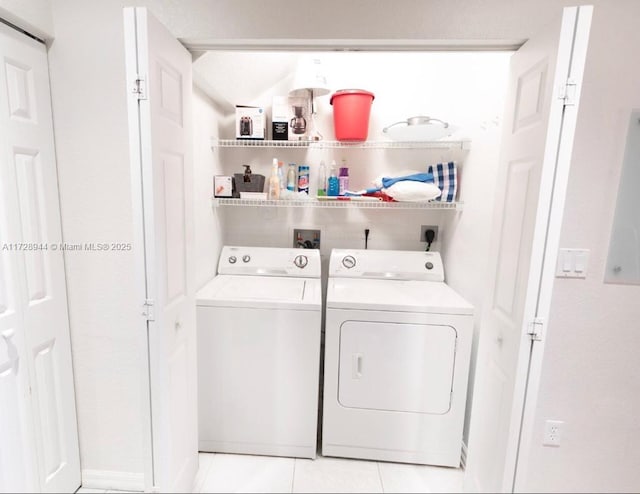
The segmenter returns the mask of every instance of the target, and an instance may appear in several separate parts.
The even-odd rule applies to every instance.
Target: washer
[[[460,463],[473,323],[473,307],[444,283],[444,270],[439,252],[352,250],[334,249],[331,254],[326,302],[325,366],[322,455],[458,467]]]
[[[322,298],[320,277],[321,265],[319,250],[313,250],[225,246],[222,250],[218,266],[218,275],[197,293],[199,423],[199,451],[316,458]]]

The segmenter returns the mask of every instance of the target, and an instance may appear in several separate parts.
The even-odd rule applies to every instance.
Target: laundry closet
[[[318,230],[325,285],[331,249],[356,249],[424,251],[428,248],[423,233],[426,226],[438,232],[429,250],[439,252],[444,260],[445,281],[474,304],[479,322],[487,265],[477,260],[487,258],[499,148],[501,119],[511,52],[328,52],[209,51],[194,60],[195,171],[197,175],[196,246],[200,266],[208,267],[198,272],[200,287],[210,279],[217,264],[220,245],[284,247],[297,247],[296,230]],[[429,167],[450,163],[457,169],[457,190],[452,201],[395,202],[361,201],[316,196],[321,185],[321,166],[329,172],[331,164],[349,168],[349,190],[370,189],[377,176],[392,177],[427,171]],[[331,91],[324,96],[314,96],[315,122],[311,122],[310,105],[304,107],[308,133],[319,132],[320,140],[296,140],[292,121],[288,141],[272,139],[272,101],[280,95],[286,98],[302,71],[309,69],[308,59],[319,63]],[[235,176],[236,187],[241,190],[243,169],[249,165],[253,178],[262,174],[266,193],[274,159],[283,162],[285,170],[290,164],[310,166],[309,194],[289,194],[294,199],[264,200],[212,197],[214,176]],[[337,142],[331,100],[337,89],[361,88],[374,94],[366,140],[361,142]],[[265,108],[267,140],[236,140],[237,130],[236,105]],[[409,128],[404,122],[392,130],[392,124],[417,115],[427,115],[440,120],[419,128]],[[425,133],[440,129],[442,139],[429,139]]]
[[[551,203],[558,177],[566,176],[569,162],[559,159],[563,132],[570,147],[573,124],[563,127],[570,75],[580,80],[591,11],[578,23],[578,9],[567,10],[560,31],[553,30],[523,46],[511,59],[508,53],[361,53],[211,52],[199,50],[191,68],[184,51],[144,9],[126,9],[127,83],[132,89],[128,105],[139,266],[138,291],[144,300],[149,342],[150,390],[159,385],[161,391],[149,393],[153,455],[167,468],[156,469],[155,483],[185,486],[196,467],[192,446],[198,428],[193,407],[196,372],[192,362],[212,357],[197,344],[194,305],[212,302],[195,295],[224,264],[240,275],[250,268],[251,252],[231,251],[219,258],[222,245],[292,247],[302,244],[295,230],[312,230],[327,272],[327,254],[340,248],[397,251],[437,250],[443,255],[444,267],[437,258],[421,260],[422,266],[440,273],[434,281],[445,282],[469,301],[456,302],[460,314],[476,314],[464,342],[450,343],[450,362],[470,361],[471,382],[475,381],[475,359],[470,358],[473,335],[478,336],[481,318],[489,322],[485,344],[483,398],[475,408],[477,452],[467,477],[472,485],[497,485],[509,478],[510,462],[495,469],[480,466],[490,449],[511,460],[519,432],[520,385],[525,382],[528,357],[518,357],[535,338],[520,329],[538,313],[539,279],[545,265],[542,250],[550,248],[548,223],[560,217],[552,214]],[[311,55],[321,61],[329,87],[345,90],[356,89],[374,98],[366,143],[336,143],[330,107],[320,94],[311,97],[310,125],[320,136],[303,145],[249,139],[256,131],[247,115],[237,120],[236,108],[256,107],[267,115],[263,137],[270,138],[269,104],[290,94],[300,60]],[[317,200],[321,166],[349,168],[349,190],[367,189],[376,177],[410,176],[450,163],[458,171],[454,201],[379,203],[345,200],[333,203]],[[281,199],[228,198],[229,178],[235,176],[236,189],[249,173],[266,178],[278,174],[278,161],[308,172],[308,192],[290,202]],[[416,116],[432,117],[452,131],[445,142],[420,139],[388,141],[383,130]],[[465,383],[450,384],[451,409],[459,413],[466,397],[467,425],[473,418]],[[232,411],[261,405],[250,400],[226,406],[233,393],[219,397],[230,424],[239,416]],[[296,135],[304,128],[305,112],[295,106],[290,129]],[[364,458],[432,463],[427,457],[372,455]],[[458,466],[462,444],[434,464]],[[335,358],[336,338],[327,331],[327,366]],[[443,406],[414,408],[420,421],[437,409],[449,414]],[[219,437],[200,437],[200,446],[230,439],[222,429]],[[362,357],[356,351],[352,365],[356,378],[361,375]],[[393,365],[396,386],[403,387],[403,372]],[[347,250],[341,264],[348,268],[357,263]],[[425,228],[441,234],[425,245]],[[213,342],[212,350],[235,336],[230,333]],[[302,253],[291,260],[299,269],[307,263]],[[221,451],[261,454],[265,451],[228,448]],[[429,427],[437,437],[445,432],[435,422]],[[207,325],[216,329],[216,318],[207,311]],[[232,374],[246,373],[253,363],[249,361]],[[335,378],[335,368],[327,369],[325,384]],[[415,401],[414,392],[404,392],[403,402]],[[457,442],[461,439],[463,415],[459,416]],[[455,383],[468,368],[454,370]],[[442,320],[443,335],[454,327]],[[179,396],[180,409],[168,408]],[[384,409],[391,402],[374,398]],[[383,262],[372,270],[385,272]],[[251,325],[261,318],[242,319]],[[172,458],[164,455],[173,444]],[[239,443],[252,440],[239,435]],[[501,126],[501,112],[508,123]],[[193,96],[187,90],[195,82]],[[214,404],[215,395],[204,399]]]
[[[209,51],[196,58],[193,65],[196,193],[196,247],[199,266],[198,281],[201,287],[215,272],[221,245],[295,247],[294,229],[320,230],[320,247],[325,283],[331,249],[365,249],[365,240],[369,249],[425,251],[427,247],[422,226],[436,227],[438,235],[429,250],[440,252],[444,262],[445,281],[474,305],[477,329],[486,288],[487,264],[499,152],[501,123],[511,52],[411,52],[403,51],[361,52]],[[396,176],[427,171],[428,167],[453,162],[457,172],[457,194],[453,201],[375,203],[355,201],[315,200],[321,161],[328,171],[332,162],[349,168],[349,189],[356,190],[371,188],[377,176]],[[319,141],[272,141],[271,106],[274,96],[288,95],[298,71],[308,67],[307,59],[321,60],[330,94],[315,97],[315,127],[322,137]],[[254,174],[264,175],[267,192],[273,158],[283,162],[285,169],[291,163],[310,166],[309,201],[297,200],[262,201],[213,198],[213,176],[241,176],[247,164]],[[367,140],[359,143],[336,141],[331,96],[339,89],[360,88],[374,93]],[[448,122],[449,128],[444,138],[393,139],[382,129],[416,115],[425,115]],[[236,140],[235,105],[265,107],[267,114],[267,141]],[[470,384],[475,375],[471,365]]]

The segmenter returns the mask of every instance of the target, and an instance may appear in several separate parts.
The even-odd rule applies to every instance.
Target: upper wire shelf
[[[334,141],[295,141],[273,140],[253,140],[231,139],[211,139],[211,146],[215,148],[299,148],[322,149],[334,149],[338,148],[347,149],[436,149],[469,150],[471,140],[449,140],[427,141],[360,141],[356,142]]]

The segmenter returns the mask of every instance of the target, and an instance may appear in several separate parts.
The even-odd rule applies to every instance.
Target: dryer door
[[[353,408],[436,414],[446,414],[450,408],[455,359],[457,332],[453,327],[444,325],[414,324],[387,322],[357,321],[345,321],[341,326],[338,400],[343,407]]]

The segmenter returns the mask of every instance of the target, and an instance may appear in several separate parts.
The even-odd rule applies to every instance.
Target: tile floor
[[[464,471],[459,469],[323,457],[319,456],[314,460],[243,455],[199,453],[200,466],[194,486],[194,493],[392,493],[462,492]],[[80,488],[78,494],[123,492]]]
[[[319,456],[314,460],[241,455],[217,454],[200,453],[200,467],[194,487],[195,493],[239,492],[290,493],[355,493],[362,492],[373,493],[462,492],[464,471],[459,469],[323,457]]]

